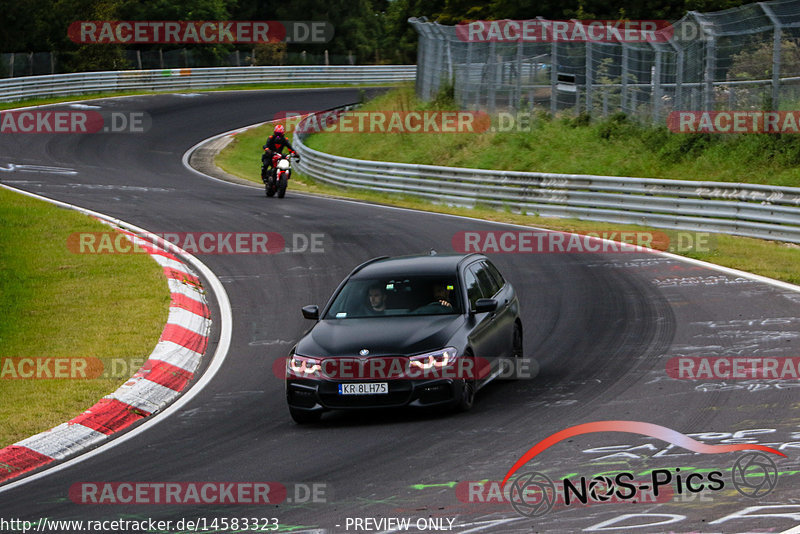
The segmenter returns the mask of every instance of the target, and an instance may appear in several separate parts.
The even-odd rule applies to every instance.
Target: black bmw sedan
[[[303,316],[316,322],[291,351],[286,364],[286,395],[291,416],[298,423],[316,422],[326,410],[410,406],[420,407],[443,406],[466,412],[473,406],[476,391],[505,372],[523,357],[523,340],[518,299],[512,287],[488,258],[480,254],[456,255],[425,255],[374,258],[356,267],[341,283],[322,312],[314,305],[303,307]]]

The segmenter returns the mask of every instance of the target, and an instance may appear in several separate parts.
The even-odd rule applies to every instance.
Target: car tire
[[[523,345],[523,334],[521,325],[518,323],[514,323],[514,330],[512,336],[512,359],[509,380],[518,380],[521,368],[520,364],[524,356]]]
[[[464,379],[462,382],[462,388],[461,395],[456,405],[456,412],[466,412],[472,409],[474,405],[476,389],[475,380]]]
[[[289,410],[291,416],[294,421],[299,424],[306,424],[318,422],[320,421],[322,413],[321,411],[315,411],[303,410],[295,409],[290,407]]]
[[[456,412],[466,412],[472,409],[474,405],[477,388],[477,382],[475,378],[464,378],[460,380],[461,390],[460,395],[456,402],[454,407]],[[474,358],[471,352],[467,352],[464,357],[467,358]]]

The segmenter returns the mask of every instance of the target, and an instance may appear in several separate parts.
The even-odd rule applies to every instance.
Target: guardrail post
[[[451,44],[446,33],[438,23],[434,23],[434,27],[437,31],[439,35],[440,40],[445,48],[446,53],[444,57],[447,63],[447,69],[448,79],[451,83],[453,79],[453,66]]]
[[[716,42],[714,37],[712,36],[706,47],[706,65],[704,75],[704,111],[713,111],[715,98],[714,97],[714,73],[716,65]]]
[[[554,40],[551,44],[550,75],[551,90],[550,95],[550,111],[552,115],[555,115],[557,111],[557,104],[558,68],[558,53],[557,44]]]
[[[622,113],[628,113],[628,108],[627,110],[629,96],[628,79],[629,48],[626,42],[621,43],[622,48],[621,63],[622,61],[621,70],[621,101],[620,105]]]
[[[661,107],[661,76],[662,52],[657,47],[655,50],[655,64],[653,68],[653,72],[651,81],[652,114],[652,118],[653,124],[658,123],[660,117]]]
[[[466,58],[462,85],[464,89],[462,93],[462,97],[458,103],[460,107],[466,108],[469,106],[470,96],[472,88],[472,83],[471,79],[472,75],[472,44],[471,40],[466,43]]]
[[[432,80],[434,67],[431,65],[432,60],[431,56],[433,44],[428,25],[425,21],[413,18],[408,20],[416,29],[420,38],[418,43],[417,64],[417,75],[416,88],[418,97],[423,100],[428,100],[432,98]]]
[[[780,105],[780,82],[782,26],[779,19],[768,5],[764,2],[759,2],[758,4],[769,18],[774,27],[773,34],[772,72],[772,80],[771,109],[778,110]]]
[[[693,16],[697,22],[705,37],[703,41],[705,44],[705,64],[703,86],[703,107],[704,111],[709,111],[713,110],[714,104],[714,80],[716,65],[716,36],[710,24],[703,15],[695,11],[690,11],[689,15]]]
[[[517,41],[516,66],[516,79],[514,100],[511,107],[514,110],[518,110],[521,105],[522,62],[523,50],[523,42],[521,38]]]
[[[487,99],[487,106],[489,113],[494,113],[496,109],[496,85],[497,69],[496,44],[493,40],[489,46],[489,52],[487,62],[487,77],[489,81]]]
[[[593,105],[592,101],[593,95],[593,85],[594,81],[593,62],[592,53],[593,47],[591,42],[587,40],[585,47],[585,59],[586,89],[586,112],[591,115],[593,111]],[[574,22],[579,23],[579,20]]]
[[[676,110],[683,110],[683,77],[684,73],[683,69],[684,65],[684,51],[670,37],[670,43],[676,52],[676,76],[675,91],[673,109]]]

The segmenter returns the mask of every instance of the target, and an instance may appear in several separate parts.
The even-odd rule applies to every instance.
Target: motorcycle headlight
[[[318,359],[292,354],[287,363],[288,370],[295,375],[300,377],[317,374],[318,375],[321,369],[321,361]]]
[[[451,347],[446,348],[431,352],[415,356],[410,357],[409,361],[411,368],[421,369],[425,370],[445,367],[452,364],[457,357],[457,352],[455,348]]]

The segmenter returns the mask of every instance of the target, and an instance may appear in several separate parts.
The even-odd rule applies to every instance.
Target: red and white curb
[[[0,483],[56,461],[63,460],[107,440],[114,434],[162,410],[186,390],[200,364],[207,347],[211,324],[210,314],[203,287],[196,273],[172,252],[183,254],[206,275],[211,272],[195,258],[160,238],[135,227],[96,213],[12,188],[7,188],[33,197],[76,209],[90,215],[124,233],[128,239],[146,251],[163,269],[169,287],[171,298],[168,318],[157,345],[142,367],[123,385],[72,420],[0,450]],[[214,357],[220,353],[220,347],[224,348],[222,355],[209,370],[213,376],[227,351],[230,333],[230,305],[220,283],[213,275],[212,285],[218,298],[220,289],[224,297],[220,306],[223,317],[220,343]]]

